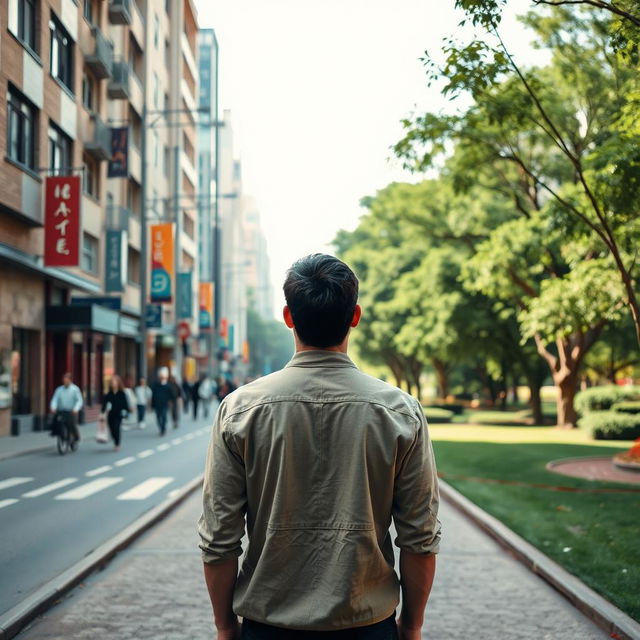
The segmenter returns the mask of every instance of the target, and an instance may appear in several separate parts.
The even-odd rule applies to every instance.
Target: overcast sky
[[[446,104],[435,90],[426,87],[424,68],[419,59],[426,50],[437,52],[444,36],[454,33],[460,17],[449,0],[197,0],[200,27],[214,28],[221,46],[221,109],[231,109],[237,149],[243,165],[244,191],[256,197],[269,247],[277,313],[282,303],[280,289],[285,270],[297,257],[318,251],[327,251],[339,228],[353,229],[363,212],[358,201],[394,180],[418,180],[390,160],[390,146],[403,136],[399,120],[415,109],[440,109]],[[527,41],[514,20],[507,20],[505,28],[510,43]],[[525,0],[512,0],[509,4],[513,11],[521,11],[531,4]]]

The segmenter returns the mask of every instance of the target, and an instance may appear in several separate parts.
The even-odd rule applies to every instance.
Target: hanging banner
[[[128,166],[129,144],[128,146],[129,131],[128,127],[111,128],[111,156],[108,163],[108,178],[128,177]]]
[[[150,304],[146,306],[145,317],[146,328],[162,328],[162,306],[158,304]]]
[[[45,179],[45,206],[44,221],[45,233],[44,262],[45,266],[66,267],[79,266],[80,252],[80,231],[81,221],[80,198],[80,176],[50,176]]]
[[[127,276],[127,253],[128,249],[127,236],[127,232],[122,230],[107,229],[106,234],[105,259],[105,293],[124,292]]]
[[[199,329],[202,331],[207,332],[212,330],[213,314],[213,283],[209,282],[199,282]]]
[[[178,273],[177,284],[177,293],[178,319],[189,319],[193,317],[193,297],[192,272],[183,272]]]
[[[173,224],[169,223],[151,225],[151,286],[150,296],[152,302],[172,302],[172,282],[174,275],[174,247]]]
[[[242,350],[242,357],[243,363],[247,364],[249,362],[250,358],[250,348],[249,343],[247,340],[243,341]]]
[[[227,318],[220,318],[220,331],[221,345],[227,345],[228,329],[228,322]]]

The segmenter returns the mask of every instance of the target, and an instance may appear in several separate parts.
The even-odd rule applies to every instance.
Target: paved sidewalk
[[[195,523],[200,511],[200,494],[199,490],[165,520],[116,558],[103,573],[96,574],[18,636],[22,640],[208,640],[214,637],[209,604],[204,585],[195,529]],[[451,506],[444,503],[441,512],[444,530],[444,539],[423,637],[435,640],[494,640],[499,637],[508,640],[592,640],[608,638],[606,634],[592,624],[549,586],[506,553]]]
[[[24,432],[17,436],[10,436],[0,437],[0,460],[11,458],[17,456],[33,453],[49,449],[54,450],[56,446],[56,439],[50,436],[50,431],[36,431]],[[81,438],[94,438],[97,427],[97,422],[80,424],[79,426]]]

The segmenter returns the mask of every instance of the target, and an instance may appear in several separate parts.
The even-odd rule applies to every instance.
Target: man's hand
[[[231,626],[227,627],[223,629],[217,629],[217,640],[239,640],[241,633],[241,628],[237,618],[237,616],[233,621]]]
[[[397,622],[398,630],[398,636],[399,640],[421,640],[422,636],[420,628],[414,629],[409,629],[403,626],[401,621],[399,618]]]

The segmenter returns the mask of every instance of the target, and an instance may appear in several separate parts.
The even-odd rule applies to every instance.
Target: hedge
[[[632,414],[640,414],[640,401],[624,401],[622,402],[617,402],[610,407],[614,411]]]
[[[590,431],[593,438],[599,440],[634,440],[640,437],[640,414],[631,414],[614,411],[594,411],[589,413],[578,421],[579,426]]]
[[[423,407],[423,410],[428,422],[431,424],[440,423],[447,423],[451,422],[454,412],[449,410],[438,408],[440,407]]]
[[[592,411],[603,411],[611,409],[614,404],[621,402],[632,400],[640,400],[640,387],[634,386],[625,386],[609,385],[589,388],[576,394],[574,405],[579,414],[585,415]]]

